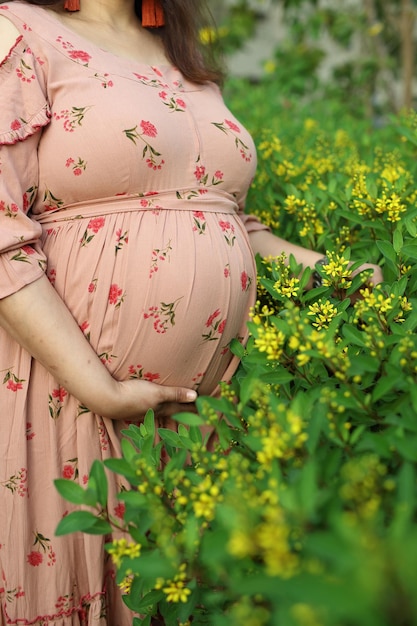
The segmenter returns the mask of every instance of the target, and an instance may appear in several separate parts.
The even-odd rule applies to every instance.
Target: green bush
[[[390,125],[378,130],[326,112],[316,115],[317,105],[289,109],[281,102],[279,111],[269,112],[270,131],[259,131],[248,106],[245,122],[254,132],[259,150],[259,173],[249,194],[248,210],[261,216],[279,235],[328,254],[328,263],[323,266],[323,287],[305,291],[311,270],[302,271],[293,258],[258,259],[259,297],[249,321],[251,336],[246,348],[235,341],[231,347],[242,362],[230,385],[223,385],[221,398],[198,398],[198,414],[177,414],[178,433],[160,428],[161,443],[154,445],[155,426],[150,412],[142,425],[131,425],[124,433],[123,458],[105,461],[106,469],[126,477],[132,488],[119,494],[125,508],[123,527],[125,538],[106,545],[117,567],[126,603],[140,615],[133,624],[149,626],[152,615],[162,616],[168,626],[210,624],[217,626],[411,626],[417,623],[417,528],[416,523],[417,417],[417,242],[416,176],[417,118],[411,114],[392,119]],[[56,481],[62,496],[84,509],[69,514],[59,525],[57,533],[78,531],[107,534],[116,522],[106,513],[107,489],[103,464],[94,463],[86,490],[69,480]],[[380,263],[386,281],[372,290],[366,286],[367,274],[351,277],[359,262]],[[217,449],[208,451],[199,429],[209,423],[218,433]],[[161,470],[161,453],[170,459]],[[352,295],[360,287],[361,299]]]

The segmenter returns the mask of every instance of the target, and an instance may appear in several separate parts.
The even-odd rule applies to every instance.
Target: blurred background
[[[417,29],[416,24],[417,4],[414,0],[301,0],[209,0],[209,5],[218,27],[216,38],[225,57],[229,77],[226,87],[226,97],[234,98],[235,93],[250,86],[260,85],[277,106],[306,103],[312,106],[319,101],[343,103],[344,110],[359,118],[366,118],[376,125],[382,124],[388,115],[413,108],[416,96],[415,70]],[[262,109],[256,107],[257,113],[262,115]]]

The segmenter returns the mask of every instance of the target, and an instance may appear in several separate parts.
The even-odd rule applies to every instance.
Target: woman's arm
[[[173,403],[182,403],[193,402],[197,396],[194,391],[177,387],[166,387],[145,381],[131,380],[120,382],[114,379],[98,357],[78,326],[72,315],[47,278],[43,276],[15,293],[0,300],[0,325],[25,349],[46,368],[63,387],[91,410],[99,415],[115,419],[140,419],[150,407],[164,414],[164,406]]]

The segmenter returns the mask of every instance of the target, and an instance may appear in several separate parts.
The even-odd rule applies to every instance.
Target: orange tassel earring
[[[64,9],[70,12],[80,11],[80,0],[65,0],[64,7]]]
[[[164,25],[164,14],[162,6],[160,0],[142,0],[142,27],[156,28]],[[67,0],[68,2],[75,1],[80,1],[78,0]]]

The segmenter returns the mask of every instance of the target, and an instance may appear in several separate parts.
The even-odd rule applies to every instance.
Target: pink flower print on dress
[[[96,234],[104,227],[105,223],[105,216],[97,216],[99,217],[91,218],[89,221],[82,237],[80,241],[81,246],[83,247],[89,244],[93,239]]]
[[[149,137],[154,138],[158,135],[156,127],[151,123],[152,122],[141,120],[140,125],[142,130],[142,134]]]
[[[171,112],[185,112],[186,107],[186,103],[182,98],[178,98],[175,93],[169,98],[167,92],[163,91],[158,94],[161,99],[163,104],[169,108]]]
[[[179,302],[182,298],[182,296],[173,302],[169,303],[160,302],[160,306],[153,306],[149,307],[147,312],[144,313],[144,319],[153,319],[153,329],[159,334],[165,334],[169,328],[175,325],[176,310],[178,306]]]
[[[3,385],[6,385],[6,389],[7,389],[15,393],[24,388],[22,382],[25,382],[25,379],[20,379],[13,373],[11,369],[7,370],[2,382]]]
[[[114,358],[117,358],[117,356],[110,353],[111,352],[105,351],[98,355],[103,364],[108,365],[106,364],[111,364]]]
[[[67,132],[74,132],[77,127],[81,127],[85,116],[88,110],[92,108],[92,106],[78,107],[75,106],[70,109],[63,109],[58,113],[54,112],[53,117],[57,122],[62,120],[64,129]]]
[[[45,210],[48,211],[56,210],[60,208],[64,205],[64,201],[63,200],[58,198],[48,189],[46,189],[44,193],[43,201]]]
[[[193,388],[194,389],[197,391],[201,384],[203,378],[205,374],[205,372],[199,372],[192,378]]]
[[[22,206],[24,213],[27,213],[29,209],[32,205],[35,199],[37,194],[38,188],[36,185],[33,185],[24,192],[22,200]]]
[[[81,63],[86,66],[87,66],[89,62],[91,59],[91,55],[90,55],[86,52],[83,50],[70,50],[68,54],[68,55],[71,59]]]
[[[160,378],[159,373],[147,372],[146,373],[142,365],[138,364],[139,365],[130,365],[128,369],[129,373],[129,379],[138,379],[145,380],[150,382],[154,382]]]
[[[98,425],[98,431],[100,442],[100,447],[102,451],[107,451],[109,447],[109,438],[102,418],[100,418]]]
[[[250,276],[248,275],[246,271],[242,271],[241,276],[241,285],[242,291],[243,291],[247,292],[252,282],[252,280]]]
[[[22,125],[20,120],[16,119],[10,124],[11,131],[12,130],[16,131],[20,129]]]
[[[18,214],[19,210],[19,208],[15,203],[7,204],[3,201],[0,201],[0,211],[4,212],[4,216],[7,217],[12,218],[16,218]]]
[[[142,120],[139,125],[137,125],[132,128],[123,130],[125,136],[129,139],[137,146],[137,140],[140,140],[145,143],[142,153],[142,159],[146,158],[146,162],[149,168],[155,171],[160,170],[165,162],[161,157],[161,153],[156,150],[144,137],[156,138],[158,133],[157,128],[150,121]],[[138,126],[140,126],[141,132],[138,131]]]
[[[100,217],[95,217],[91,219],[90,220],[87,227],[90,230],[94,233],[97,234],[99,230],[103,228],[105,224],[105,217],[103,216],[98,216]]]
[[[225,278],[229,278],[230,276],[230,264],[227,264],[224,269],[224,276]]]
[[[37,78],[33,72],[33,68],[30,63],[31,59],[31,52],[29,48],[26,48],[24,51],[21,59],[18,68],[16,68],[16,73],[19,79],[23,82],[30,83]]]
[[[206,228],[207,224],[204,212],[200,211],[193,211],[193,224],[194,222],[193,230],[197,232],[199,233],[197,234],[205,234],[206,232]]]
[[[125,295],[122,288],[120,288],[118,284],[115,283],[110,286],[108,300],[109,304],[115,305],[116,308],[120,307],[121,303],[124,301]]]
[[[33,545],[38,550],[33,550],[27,557],[28,563],[33,566],[38,566],[42,564],[44,555],[47,557],[47,565],[51,566],[55,565],[56,561],[56,556],[54,551],[52,547],[51,540],[44,536],[38,532],[34,532],[35,538]]]
[[[80,329],[84,334],[86,338],[90,341],[90,325],[88,321],[86,319],[84,322],[79,325]]]
[[[124,518],[125,510],[126,508],[124,502],[119,502],[114,508],[114,515],[121,520],[125,519]]]
[[[210,175],[205,165],[201,164],[200,155],[198,155],[194,172],[194,176],[199,186],[199,189],[191,189],[184,192],[177,191],[176,194],[178,199],[189,199],[197,197],[208,192],[208,188],[221,184],[223,181],[223,173],[221,170],[217,169],[214,174]]]
[[[78,457],[67,460],[65,463],[62,470],[62,477],[66,479],[77,480],[79,475],[78,468]]]
[[[59,386],[52,390],[51,394],[49,394],[49,400],[48,404],[50,417],[55,420],[59,418],[61,412],[66,398],[68,395],[68,393],[63,387]]]
[[[31,551],[27,556],[27,562],[32,566],[36,567],[42,564],[43,560],[43,555],[38,551]]]
[[[128,242],[128,230],[124,231],[124,232],[119,228],[116,232],[116,237],[115,254],[117,254],[119,250],[121,250],[124,245],[129,243]]]
[[[65,465],[63,469],[62,474],[63,478],[68,479],[72,479],[74,475],[74,470],[73,466],[69,465]]]
[[[172,249],[171,245],[171,241],[170,239],[163,249],[159,249],[155,248],[152,252],[151,266],[150,269],[149,278],[152,278],[153,274],[159,270],[159,266],[160,262],[164,262],[170,258],[169,254]]]
[[[161,78],[163,77],[163,75],[159,69],[157,67],[153,66],[151,68],[155,74]]]
[[[203,341],[217,341],[224,331],[227,319],[221,319],[221,313],[220,309],[216,309],[208,318],[205,324],[206,328],[209,329],[207,333],[202,334]]]
[[[239,133],[241,132],[241,130],[239,126],[233,122],[229,120],[225,120],[225,123],[229,128],[231,130],[234,132]]]
[[[31,422],[27,422],[26,425],[26,440],[28,441],[34,438],[35,437],[35,433],[32,430],[32,426]]]
[[[98,80],[101,82],[101,86],[106,89],[106,88],[110,88],[114,86],[113,80],[109,79],[109,74],[107,73],[102,74],[95,73],[93,77],[93,78]]]
[[[97,285],[97,278],[95,278],[89,283],[88,287],[88,291],[89,293],[93,293],[96,291]]]
[[[234,234],[235,230],[234,225],[229,222],[231,221],[224,220],[220,220],[218,223],[224,235],[224,237],[226,241],[229,246],[233,247],[236,238]]]
[[[230,120],[225,119],[224,122],[212,122],[213,125],[227,135],[230,135],[234,137],[234,142],[236,147],[239,151],[242,157],[246,162],[250,162],[252,159],[252,155],[249,148],[238,135],[241,133],[241,128],[234,122]]]
[[[71,157],[66,160],[65,166],[68,168],[71,168],[73,173],[75,176],[79,176],[85,171],[87,166],[87,162],[79,157],[78,158],[76,162],[72,157]]]
[[[15,494],[21,497],[28,496],[27,479],[27,468],[22,468],[11,475],[5,482],[0,482],[0,486],[2,486],[9,490],[13,494]]]
[[[195,171],[194,170],[194,175],[196,179],[199,183],[206,184],[207,180],[206,167],[197,165]]]
[[[14,392],[15,392],[22,389],[23,387],[22,383],[20,382],[15,382],[14,380],[10,379],[7,384],[6,387],[8,389]]]

